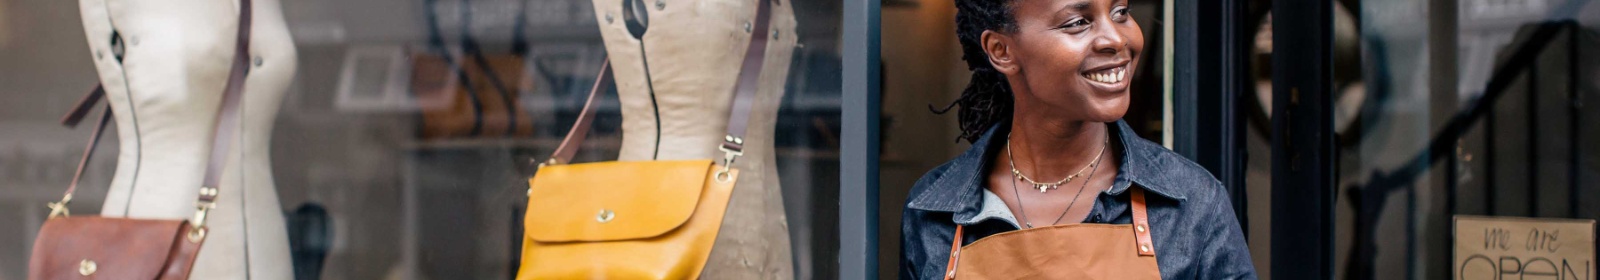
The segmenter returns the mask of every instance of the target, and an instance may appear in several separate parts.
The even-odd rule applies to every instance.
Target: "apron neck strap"
[[[956,227],[947,264],[947,272],[944,277],[945,280],[949,280],[954,279],[956,271],[957,263],[959,259],[960,248],[963,240],[963,226],[958,224]]]
[[[1130,201],[1133,227],[1134,227],[1139,256],[1154,256],[1154,250],[1150,235],[1150,230],[1143,189],[1139,188],[1131,188],[1130,193]]]

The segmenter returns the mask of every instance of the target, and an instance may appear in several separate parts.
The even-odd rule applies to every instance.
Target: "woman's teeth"
[[[1112,84],[1121,82],[1125,77],[1125,67],[1117,67],[1115,68],[1093,72],[1084,73],[1083,76],[1091,80],[1102,83]]]

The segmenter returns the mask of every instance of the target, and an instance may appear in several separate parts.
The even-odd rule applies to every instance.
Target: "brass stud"
[[[655,3],[656,8],[659,10],[664,10],[666,3],[665,4],[664,0],[657,0]]]
[[[604,17],[605,21],[609,24],[609,23],[613,23],[614,20],[612,15],[609,13],[607,13]]]
[[[1150,252],[1150,248],[1148,244],[1141,244],[1139,248],[1141,252]]]
[[[78,272],[83,276],[89,276],[93,274],[97,271],[97,264],[93,261],[86,259],[80,261]]]
[[[606,223],[614,219],[615,215],[613,211],[605,209],[601,209],[596,218],[596,220],[601,223]]]
[[[748,33],[752,32],[752,30],[753,28],[751,23],[750,22],[746,22],[743,24],[744,30],[744,31]]]
[[[1146,231],[1145,227],[1142,225],[1137,225],[1135,226],[1136,232],[1143,233]]]

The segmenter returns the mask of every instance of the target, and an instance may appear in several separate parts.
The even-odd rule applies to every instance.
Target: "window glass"
[[[608,56],[613,76],[596,96],[593,123],[570,163],[702,159],[721,165],[726,123],[750,123],[734,166],[740,170],[704,275],[744,279],[836,278],[840,69],[840,2],[771,0],[768,32],[753,35],[769,42],[748,121],[731,121],[729,115],[756,0],[746,10],[701,0],[619,1],[643,10],[625,10],[614,1],[558,0],[254,1],[252,68],[242,104],[243,134],[226,169],[218,213],[238,215],[243,225],[216,224],[208,246],[225,247],[233,264],[247,264],[253,276],[293,274],[298,279],[513,279],[522,263],[576,260],[523,260],[523,249],[533,232],[572,232],[570,228],[529,228],[532,219],[594,221],[609,210],[619,224],[654,211],[624,212],[673,204],[666,198],[601,209],[551,210],[530,217],[530,184],[576,122]],[[73,215],[120,214],[168,219],[188,218],[143,208],[158,202],[189,210],[192,199],[170,193],[175,187],[139,189],[158,182],[196,183],[206,137],[213,108],[190,103],[215,102],[221,58],[231,54],[234,1],[211,12],[198,8],[155,8],[133,1],[0,1],[0,127],[0,224],[11,225],[0,230],[0,279],[25,279],[36,234],[69,182],[100,108],[74,129],[56,123],[95,83],[108,82],[107,97],[116,114],[71,203]],[[553,197],[640,198],[658,178],[627,172],[613,185],[584,185],[572,194],[532,197],[536,201],[553,201]],[[647,29],[637,37],[629,32],[633,26]]]
[[[1358,79],[1342,85],[1336,111],[1351,120],[1339,130],[1337,273],[1346,278],[1407,278],[1432,279],[1453,277],[1456,248],[1453,218],[1459,215],[1594,219],[1600,216],[1600,208],[1594,207],[1600,192],[1592,182],[1600,178],[1600,145],[1593,125],[1600,113],[1585,100],[1595,100],[1594,67],[1597,57],[1596,23],[1600,23],[1600,6],[1578,1],[1339,1],[1358,18],[1355,36],[1336,36],[1336,47],[1355,44],[1361,50],[1357,56],[1336,51],[1334,61],[1359,62]],[[1335,79],[1340,77],[1336,62]]]

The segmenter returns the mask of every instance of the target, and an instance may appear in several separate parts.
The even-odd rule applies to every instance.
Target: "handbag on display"
[[[511,54],[485,54],[468,28],[461,28],[461,51],[452,51],[445,47],[438,20],[436,1],[424,1],[428,17],[429,44],[428,51],[410,54],[410,85],[420,112],[417,136],[423,139],[432,140],[483,137],[528,137],[534,134],[533,117],[519,104],[520,91],[531,88],[524,78],[525,68],[526,39],[521,31],[525,21],[519,12],[514,30]],[[472,23],[470,13],[463,13],[460,24],[469,27]],[[464,12],[471,7],[460,7]]]
[[[610,80],[609,61],[601,67],[601,72],[574,126],[550,159],[543,163],[529,183],[521,262],[516,279],[696,279],[704,269],[721,226],[738,174],[731,166],[742,153],[745,135],[766,47],[767,36],[755,35],[751,39],[739,72],[728,120],[727,132],[719,148],[724,154],[724,159],[624,161],[569,163],[585,136],[594,116],[593,102]],[[758,1],[758,7],[753,34],[767,34],[770,1]]]
[[[411,55],[411,87],[420,111],[419,136],[424,139],[447,139],[469,137],[528,137],[534,133],[532,115],[521,109],[518,93],[527,87],[518,82],[522,79],[524,61],[521,55],[472,55],[475,59],[459,60],[435,54],[419,53]]]
[[[109,106],[101,115],[70,184],[61,201],[49,203],[52,212],[41,228],[34,243],[29,265],[29,280],[67,279],[187,279],[207,234],[206,215],[215,205],[220,177],[232,137],[237,131],[236,118],[247,68],[248,45],[252,10],[250,0],[240,0],[239,19],[235,50],[216,122],[212,145],[197,203],[194,217],[187,220],[171,220],[94,216],[69,216],[68,206],[104,128],[112,115]],[[69,126],[75,125],[104,94],[103,89],[97,88],[78,105],[63,121]]]

